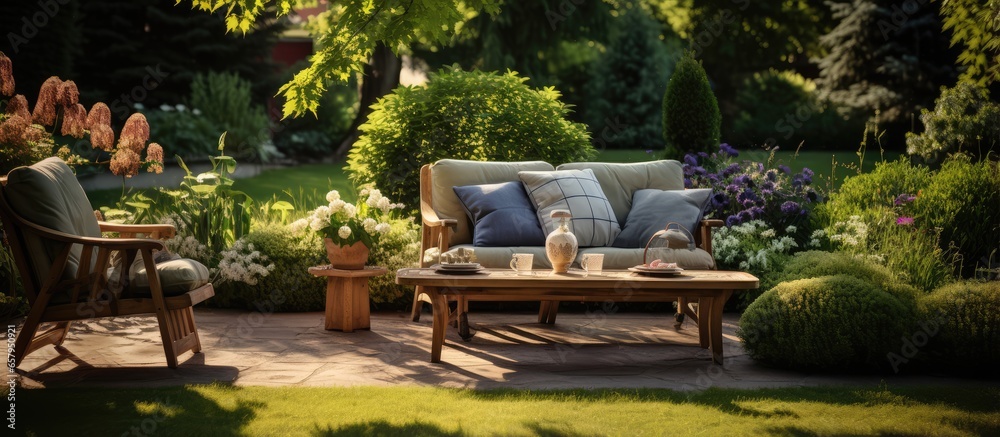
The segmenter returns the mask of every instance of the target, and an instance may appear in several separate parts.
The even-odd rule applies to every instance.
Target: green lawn
[[[267,170],[256,176],[237,180],[235,187],[249,194],[252,198],[263,201],[275,195],[284,200],[289,198],[282,192],[289,190],[298,198],[300,192],[305,195],[315,194],[321,198],[331,188],[339,190],[348,199],[354,199],[353,190],[343,169],[345,164],[311,164],[287,168]],[[847,175],[856,175],[859,158],[855,151],[805,151],[797,154],[793,152],[779,151],[775,156],[776,163],[786,164],[795,171],[800,171],[805,166],[816,172],[814,185],[826,191],[831,187],[839,186]],[[603,150],[595,160],[605,162],[638,162],[658,159],[658,155],[641,150]],[[122,193],[119,189],[88,191],[92,205],[96,208],[115,204]],[[747,159],[766,162],[770,155],[764,151],[741,151],[740,159]],[[870,171],[881,158],[877,152],[865,154],[864,171]],[[899,156],[899,152],[886,152],[886,159],[893,160]],[[830,174],[835,174],[836,179],[831,186]],[[834,167],[834,158],[838,164]],[[845,165],[854,167],[847,169]]]
[[[469,435],[544,436],[639,435],[928,435],[997,435],[1000,431],[1000,387],[843,388],[831,387],[745,390],[715,389],[689,393],[652,389],[530,391],[516,390],[469,390],[407,387],[295,388],[239,387],[212,385],[148,389],[54,389],[20,390],[17,394],[17,428],[32,435],[134,435],[133,428],[143,435],[217,436],[276,435],[350,436],[391,435],[458,436]]]

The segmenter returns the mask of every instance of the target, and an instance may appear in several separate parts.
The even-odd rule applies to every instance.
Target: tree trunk
[[[402,60],[387,47],[380,43],[376,48],[369,63],[364,69],[364,74],[359,85],[359,110],[346,135],[334,154],[334,160],[339,161],[346,157],[351,148],[360,135],[359,126],[365,122],[371,111],[371,106],[376,103],[378,99],[387,94],[399,85]]]

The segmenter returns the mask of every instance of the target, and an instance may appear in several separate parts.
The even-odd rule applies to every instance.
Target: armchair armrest
[[[69,234],[28,222],[22,222],[21,225],[43,238],[55,241],[72,244],[79,244],[114,250],[123,250],[132,249],[141,250],[146,249],[155,250],[159,250],[163,249],[163,242],[154,239],[138,238],[106,238],[81,236]]]
[[[421,257],[421,267],[426,267],[431,264],[423,259],[425,254],[429,249],[437,248],[439,254],[447,251],[450,243],[450,235],[454,230],[458,223],[456,219],[446,218],[439,217],[436,211],[425,201],[421,199],[422,234],[420,259]]]
[[[712,250],[712,228],[717,227],[721,227],[725,224],[723,220],[715,219],[703,219],[699,224],[699,229],[695,236],[697,245],[714,257]]]
[[[138,234],[143,234],[153,239],[158,239],[171,238],[176,234],[176,230],[173,225],[165,224],[123,224],[100,221],[98,222],[102,232],[117,232],[124,238],[131,238]]]

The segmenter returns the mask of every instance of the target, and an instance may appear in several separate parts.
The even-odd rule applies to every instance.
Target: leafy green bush
[[[272,273],[259,279],[254,285],[234,281],[221,284],[216,290],[216,296],[208,301],[212,306],[258,310],[269,308],[273,311],[322,311],[325,307],[325,279],[308,273],[309,267],[328,263],[323,248],[323,243],[317,238],[302,238],[295,236],[287,226],[267,225],[262,224],[245,236],[245,241],[263,254],[275,267]]]
[[[202,114],[201,110],[191,110],[183,105],[170,106],[162,104],[159,109],[146,111],[146,116],[150,126],[150,140],[166,146],[172,155],[177,155],[188,161],[196,160],[201,161],[215,152],[217,139],[222,130]]]
[[[752,303],[743,314],[737,334],[741,339],[748,354],[755,360],[778,367],[840,371],[860,371],[882,369],[888,367],[887,354],[897,349],[899,339],[912,332],[916,315],[916,303],[899,299],[870,282],[844,275],[835,275],[780,283]]]
[[[595,155],[584,125],[567,121],[568,108],[558,100],[560,94],[552,88],[536,90],[524,85],[527,80],[510,71],[503,75],[478,71],[466,72],[456,68],[448,68],[431,75],[427,85],[420,87],[400,87],[374,105],[366,123],[360,127],[362,134],[350,152],[348,163],[349,178],[358,186],[373,182],[388,197],[403,200],[411,211],[417,212],[419,195],[419,170],[421,166],[445,158],[506,161],[544,160],[556,165],[567,162],[588,160]]]
[[[419,254],[420,240],[419,228],[412,219],[395,219],[391,221],[392,230],[381,237],[379,243],[372,248],[369,258],[369,264],[386,267],[390,274],[370,278],[369,283],[370,300],[375,304],[384,303],[399,309],[407,308],[412,301],[413,287],[395,284],[395,272],[402,268],[419,267],[420,252]]]
[[[1000,165],[995,161],[972,162],[968,156],[956,155],[946,160],[931,181],[913,201],[912,210],[914,225],[927,230],[939,229],[941,250],[946,250],[954,246],[962,259],[962,276],[968,278],[973,277],[976,267],[989,266],[991,261],[1000,257]]]
[[[1000,137],[1000,105],[990,100],[989,89],[961,80],[954,88],[942,88],[940,96],[935,102],[934,110],[922,109],[920,118],[925,128],[921,134],[915,134],[911,132],[906,134],[907,153],[918,156],[930,163],[939,163],[948,155],[961,151],[981,159],[986,158],[992,150],[995,160],[999,151],[997,142]]]
[[[934,184],[948,185],[951,174],[936,173],[923,166],[916,166],[901,159],[893,162],[877,163],[874,171],[847,179],[836,194],[821,209],[830,222],[826,230],[834,247],[859,255],[872,257],[901,276],[904,281],[923,290],[931,290],[952,280],[957,259],[951,240],[953,232],[962,232],[964,225],[959,222],[941,222],[933,225],[920,215],[932,215],[937,206],[926,200],[927,189]],[[980,186],[973,188],[973,184],[955,185],[950,195],[960,200],[975,196],[992,199],[993,195]],[[990,206],[977,205],[973,206],[987,210]],[[989,233],[984,233],[980,238],[988,239]],[[988,224],[991,219],[984,215],[985,220]]]
[[[740,146],[763,145],[793,148],[804,141],[810,150],[825,149],[842,149],[845,145],[853,143],[864,127],[857,118],[845,119],[831,103],[821,101],[817,96],[815,83],[793,71],[779,71],[772,69],[748,77],[735,95],[735,105],[740,109],[733,122],[734,137],[728,138],[729,142]]]
[[[868,173],[846,178],[837,192],[828,199],[824,209],[831,222],[843,222],[849,220],[850,216],[857,215],[868,218],[882,211],[877,208],[894,208],[899,196],[904,194],[915,195],[931,183],[932,173],[927,167],[911,165],[904,157],[896,161],[876,163],[875,169]]]
[[[666,157],[679,160],[688,152],[701,152],[710,153],[718,146],[721,135],[721,114],[705,70],[698,61],[694,59],[693,54],[689,52],[684,55],[677,64],[668,84],[663,99],[663,133],[666,146]]]
[[[847,221],[834,223],[827,231],[833,246],[842,251],[877,262],[895,273],[905,282],[924,291],[929,291],[952,280],[957,262],[956,256],[953,250],[942,249],[940,243],[940,229],[924,229],[905,222],[908,217],[898,216],[898,212],[887,208],[879,208],[866,211],[870,217],[865,221],[859,216],[850,216]]]
[[[660,24],[638,6],[628,10],[616,23],[616,31],[604,53],[591,71],[589,90],[592,96],[586,107],[587,119],[598,147],[615,148],[648,149],[662,141],[661,102],[673,62],[664,43],[659,40]]]
[[[984,370],[996,371],[996,363],[1000,358],[1000,288],[1000,282],[960,282],[941,287],[920,301],[923,321],[921,326],[930,339],[929,344],[930,358],[939,364],[951,368],[978,368]]]
[[[206,75],[199,73],[191,83],[191,106],[200,110],[219,132],[226,131],[226,148],[235,156],[244,161],[266,161],[271,158],[273,151],[268,150],[271,135],[268,118],[263,107],[252,103],[251,84],[234,73],[219,73],[211,72]]]

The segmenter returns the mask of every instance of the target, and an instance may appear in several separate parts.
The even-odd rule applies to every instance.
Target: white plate
[[[476,270],[481,268],[481,265],[478,263],[451,263],[449,264],[440,264],[439,267],[440,269],[453,270]]]
[[[679,273],[685,270],[679,267],[669,268],[654,268],[643,265],[638,265],[633,267],[636,271],[647,272],[674,272]]]
[[[684,270],[680,268],[672,269],[661,269],[651,268],[643,266],[637,266],[628,269],[629,271],[645,275],[654,276],[675,276],[680,275]]]
[[[476,274],[486,270],[481,267],[469,268],[458,269],[454,268],[442,268],[439,266],[434,269],[435,273],[444,274],[466,275],[471,274]]]

